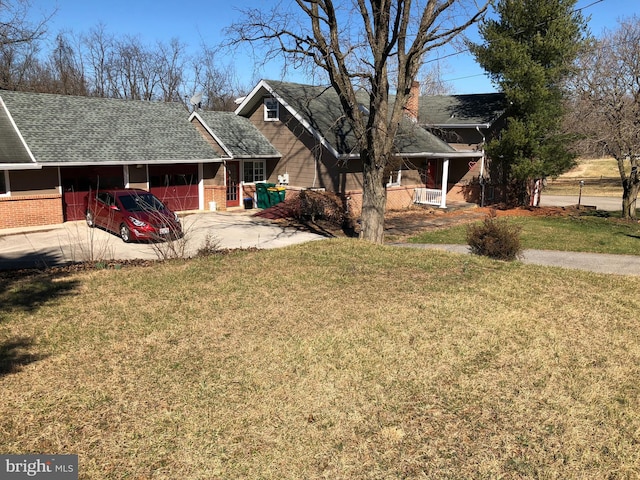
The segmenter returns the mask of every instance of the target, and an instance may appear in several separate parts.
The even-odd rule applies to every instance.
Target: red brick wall
[[[395,187],[387,187],[387,198],[386,211],[406,209],[413,204],[414,189],[417,186],[399,186]],[[350,191],[346,194],[349,211],[356,216],[360,215],[362,207],[362,190]]]
[[[222,186],[205,186],[204,191],[204,206],[205,210],[209,210],[209,202],[214,201],[217,203],[217,210],[222,211],[226,210],[226,187]]]
[[[10,228],[58,224],[63,223],[63,215],[61,195],[57,194],[51,195],[36,195],[9,197],[0,197],[0,229]]]

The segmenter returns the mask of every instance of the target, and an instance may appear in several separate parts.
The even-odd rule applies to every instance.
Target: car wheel
[[[91,211],[87,211],[86,214],[86,221],[87,225],[91,228],[94,228],[95,226],[95,222],[94,217]]]
[[[120,235],[122,239],[125,243],[129,243],[131,240],[131,236],[129,228],[124,224],[123,223],[120,227]]]

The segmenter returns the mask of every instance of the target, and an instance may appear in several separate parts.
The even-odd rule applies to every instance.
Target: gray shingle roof
[[[220,158],[216,152],[188,120],[188,113],[180,104],[95,98],[7,91],[0,91],[0,95],[38,163],[138,163],[200,161]],[[7,125],[1,123],[3,141]]]
[[[197,112],[200,117],[210,129],[230,151],[235,158],[280,157],[281,155],[248,118],[239,116],[232,112],[208,111]]]
[[[12,123],[8,113],[5,108],[4,109],[0,103],[0,164],[11,164],[22,165],[34,163],[30,156],[19,135]]]
[[[486,94],[451,95],[447,96],[421,96],[419,104],[419,123],[426,125],[490,125],[505,112],[506,104],[505,96],[501,93],[490,93]]]
[[[355,136],[349,124],[344,117],[338,95],[332,87],[322,86],[314,86],[277,81],[265,81],[269,86],[301,116],[341,155],[359,153]],[[433,135],[409,121],[402,124],[396,140],[396,149],[402,154],[436,153],[434,154],[456,152],[453,148]],[[358,99],[364,107],[368,107],[369,103],[368,95],[363,91]]]

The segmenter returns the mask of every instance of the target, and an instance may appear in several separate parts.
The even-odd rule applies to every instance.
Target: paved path
[[[184,256],[192,256],[209,241],[223,249],[250,248],[275,248],[325,238],[319,235],[290,228],[286,228],[269,221],[241,213],[206,212],[187,215],[182,219],[185,239],[174,242],[153,244],[143,243],[124,243],[119,237],[97,228],[91,229],[82,221],[44,227],[0,230],[0,270],[17,268],[54,266],[83,261],[104,261],[142,259],[154,260],[173,253],[167,248],[184,249]]]
[[[595,206],[598,210],[607,211],[621,211],[622,207],[622,197],[585,196],[580,199],[581,206]],[[578,196],[547,195],[543,193],[541,197],[540,204],[541,207],[549,206],[564,207],[577,205],[579,200]]]
[[[523,251],[523,263],[583,270],[599,273],[640,276],[640,256],[628,255],[620,255],[542,250],[534,250],[528,249]],[[419,248],[443,250],[454,253],[469,254],[469,247],[465,245],[441,244],[422,244],[396,243],[392,245],[410,248]]]

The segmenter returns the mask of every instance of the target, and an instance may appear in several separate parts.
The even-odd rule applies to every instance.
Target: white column
[[[204,199],[204,182],[203,163],[198,163],[198,196],[199,198],[198,205],[199,210],[205,210]]]
[[[446,208],[446,197],[448,185],[448,180],[449,158],[443,159],[442,180],[442,188],[440,208]]]

